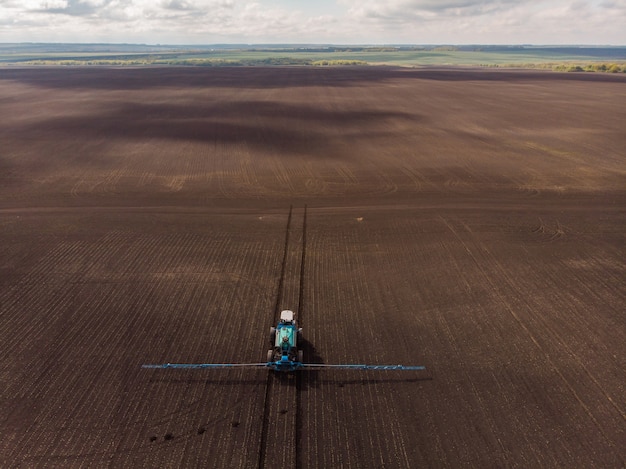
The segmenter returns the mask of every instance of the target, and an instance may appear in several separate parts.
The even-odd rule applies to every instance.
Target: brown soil
[[[445,69],[407,70],[375,67],[335,69],[287,68],[3,69],[0,78],[0,467],[624,467],[626,457],[625,266],[626,226],[626,76]],[[186,362],[257,362],[265,360],[268,330],[283,307],[297,310],[305,336],[305,362],[427,365],[426,372],[324,371],[277,377],[264,370],[141,370],[141,363]]]

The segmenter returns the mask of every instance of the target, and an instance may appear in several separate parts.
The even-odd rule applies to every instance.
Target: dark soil
[[[625,265],[626,228],[626,76],[448,69],[407,70],[369,67],[333,69],[291,68],[3,69],[0,74],[0,464],[4,467],[601,467],[623,467],[626,459]],[[269,328],[283,308],[295,309],[303,329],[307,362],[426,365],[426,372],[323,370],[276,377],[264,369],[143,370],[141,363],[264,362]]]

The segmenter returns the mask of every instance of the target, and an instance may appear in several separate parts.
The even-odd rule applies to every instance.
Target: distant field
[[[440,65],[500,66],[534,68],[548,68],[577,71],[576,66],[589,71],[626,72],[626,47],[564,47],[476,46],[349,47],[319,46],[302,47],[294,46],[153,46],[135,45],[6,44],[0,46],[0,64],[64,65],[175,65],[216,66],[293,65],[390,65],[414,67]]]

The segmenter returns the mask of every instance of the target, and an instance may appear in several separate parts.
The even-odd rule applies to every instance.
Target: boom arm
[[[425,370],[426,366],[415,366],[393,365],[377,365],[355,364],[306,364],[302,363],[299,367],[307,369],[321,369],[325,368],[344,369],[369,370],[400,370],[404,371],[421,370]]]
[[[145,368],[154,369],[173,368],[178,369],[219,368],[239,367],[243,368],[258,367],[268,367],[271,363],[255,363],[233,364],[228,364],[224,363],[218,364],[211,364],[207,363],[199,364],[189,364],[168,363],[164,364],[144,364],[140,367]]]
[[[233,367],[244,368],[256,368],[265,367],[279,370],[294,371],[297,369],[330,369],[375,370],[398,370],[403,371],[426,370],[425,366],[384,365],[350,364],[321,364],[294,362],[290,361],[284,362],[279,361],[277,362],[255,363],[224,363],[212,364],[208,363],[194,364],[169,363],[163,364],[144,364],[141,368],[154,369],[165,369],[169,368],[176,369],[193,369],[216,368],[229,368]]]

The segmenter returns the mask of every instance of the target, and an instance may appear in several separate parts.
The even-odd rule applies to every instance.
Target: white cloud
[[[0,0],[0,42],[41,41],[187,43],[240,42],[355,43],[603,43],[626,44],[626,0],[590,0],[580,1],[546,0],[336,0],[302,2],[280,0]]]
[[[535,43],[543,44],[584,43],[601,43],[626,44],[626,30],[621,26],[626,18],[626,0],[582,1],[530,0],[393,0],[380,2],[373,0],[343,0],[355,22],[365,23],[374,34],[391,36],[390,42],[431,43]]]

